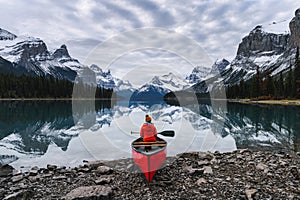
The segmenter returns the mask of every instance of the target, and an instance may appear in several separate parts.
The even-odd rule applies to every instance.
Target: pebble
[[[107,166],[99,166],[96,171],[98,174],[109,174],[113,172],[112,168],[111,168]]]
[[[203,184],[207,183],[207,180],[203,178],[201,178],[197,180],[196,184],[199,186],[201,186]]]
[[[83,187],[79,187],[69,192],[65,197],[66,200],[71,200],[88,199],[98,199],[107,200],[111,199],[112,195],[112,190],[110,187],[104,186],[87,186]]]
[[[246,189],[245,192],[248,200],[252,200],[253,199],[253,195],[258,191],[255,189]]]
[[[270,151],[249,151],[246,149],[228,153],[184,153],[172,158],[167,158],[164,167],[157,171],[151,183],[147,183],[144,176],[133,163],[131,159],[124,159],[120,161],[94,161],[86,162],[81,166],[74,168],[58,167],[54,165],[48,165],[46,169],[34,167],[27,172],[11,172],[5,176],[0,177],[0,199],[39,199],[158,199],[289,199],[298,198],[300,193],[300,179],[299,175],[300,157],[295,156],[291,156],[283,152],[276,154]]]
[[[52,171],[57,169],[57,166],[56,165],[52,165],[48,164],[47,167],[48,170]]]
[[[97,185],[101,185],[108,184],[112,181],[112,179],[108,177],[105,177],[95,180],[95,182]]]
[[[213,171],[211,167],[209,166],[204,166],[203,169],[204,169],[203,174],[213,174]]]
[[[21,175],[13,176],[11,179],[13,183],[15,183],[21,181],[24,177],[22,173]]]

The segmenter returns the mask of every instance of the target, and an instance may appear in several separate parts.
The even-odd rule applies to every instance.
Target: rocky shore
[[[15,199],[300,199],[300,154],[298,153],[280,151],[276,152],[272,151],[251,151],[246,149],[237,151],[230,153],[202,153],[194,152],[181,154],[175,157],[167,159],[163,168],[159,170],[155,176],[153,181],[149,184],[130,159],[107,162],[101,161],[84,161],[82,165],[74,168],[58,167],[54,165],[49,165],[44,168],[33,167],[29,172],[16,171],[7,165],[0,168],[0,199],[10,200]]]

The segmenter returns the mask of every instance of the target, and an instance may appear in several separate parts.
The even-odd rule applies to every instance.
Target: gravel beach
[[[134,164],[131,159],[127,159],[107,162],[103,161],[83,161],[82,165],[74,168],[60,167],[53,165],[48,165],[44,168],[33,167],[30,171],[24,172],[18,171],[7,165],[0,167],[0,199],[10,200],[15,199],[300,199],[300,153],[280,151],[276,152],[272,151],[253,151],[245,149],[229,153],[207,153],[193,152],[180,154],[175,157],[170,157],[165,161],[164,165],[156,174],[153,181],[149,184]]]

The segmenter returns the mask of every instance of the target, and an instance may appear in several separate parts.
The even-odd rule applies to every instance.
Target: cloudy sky
[[[9,0],[0,0],[1,23],[0,27],[18,35],[28,35],[41,38],[46,42],[50,50],[58,47],[62,44],[67,44],[70,54],[84,63],[89,64],[89,54],[100,44],[134,29],[147,28],[162,28],[166,31],[174,32],[194,41],[203,49],[212,61],[222,57],[232,61],[236,53],[238,45],[243,37],[249,33],[256,25],[261,24],[268,30],[284,32],[288,30],[288,23],[294,16],[294,12],[300,5],[298,0],[239,0],[235,1],[229,0],[197,0],[193,1],[157,0],[118,0],[114,1],[102,0]],[[190,65],[189,60],[185,60],[175,51],[169,51],[166,46],[153,50],[143,50],[143,43],[140,48],[135,46],[136,50],[129,49],[111,63],[112,69],[120,76],[126,76],[116,69],[121,66],[129,65],[140,66],[146,68],[153,67],[153,61],[157,66],[163,62],[167,64],[163,67],[155,67],[160,70],[165,67],[166,71],[176,63],[182,65]],[[177,70],[187,72],[191,69],[187,67]],[[163,36],[160,40],[167,40]],[[156,34],[151,37],[158,37]]]

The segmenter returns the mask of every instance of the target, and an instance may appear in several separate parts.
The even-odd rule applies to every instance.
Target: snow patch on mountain
[[[13,66],[24,73],[34,74],[39,76],[50,75],[60,79],[68,79],[72,81],[74,80],[78,72],[82,70],[85,66],[83,65],[77,60],[71,57],[68,52],[67,48],[64,44],[53,52],[48,51],[46,44],[42,40],[38,38],[31,37],[25,36],[20,36],[10,40],[0,40],[0,56],[13,64]]]
[[[210,71],[211,73],[211,68],[202,66],[198,66],[194,68],[190,75],[186,77],[187,82],[190,84],[195,84],[200,82],[208,78]]]
[[[0,40],[14,40],[17,36],[13,34],[6,30],[0,28]]]
[[[173,91],[182,90],[187,88],[191,85],[189,83],[180,77],[175,75],[171,72],[170,73],[165,75],[160,76],[156,76],[147,84],[151,85],[165,89],[167,91]]]
[[[134,89],[131,83],[127,80],[122,80],[117,78],[112,75],[110,70],[106,71],[104,71],[98,66],[94,64],[89,67],[91,70],[95,72],[96,76],[96,80],[97,84],[99,87],[103,87],[107,89],[114,89],[114,91],[126,91],[124,90],[132,91],[133,93]]]

